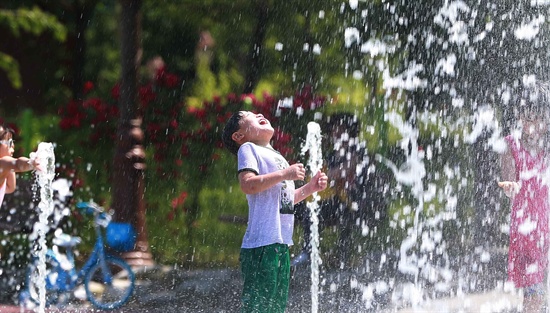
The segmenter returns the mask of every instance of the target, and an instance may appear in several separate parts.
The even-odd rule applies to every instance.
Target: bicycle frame
[[[66,235],[54,238],[55,248],[49,249],[46,253],[49,270],[46,277],[46,291],[51,297],[51,304],[63,303],[70,295],[66,295],[72,292],[82,285],[90,302],[97,308],[107,310],[115,309],[126,303],[134,290],[135,282],[135,277],[131,268],[125,261],[116,256],[107,253],[107,241],[102,229],[107,227],[111,221],[111,217],[109,213],[104,212],[103,208],[87,203],[81,203],[76,205],[87,214],[93,213],[94,219],[95,241],[93,249],[81,269],[76,269],[73,248],[80,242],[80,238]],[[28,296],[22,293],[22,299],[28,297],[35,303],[39,302],[36,281],[32,277],[38,276],[37,257],[29,267]],[[65,247],[65,254],[58,253],[57,247]]]
[[[98,234],[94,248],[90,256],[86,262],[78,272],[78,282],[81,283],[88,272],[92,267],[94,265],[98,262],[100,262],[102,267],[106,269],[105,257],[106,255],[103,237]],[[103,279],[105,283],[111,283],[113,277],[108,277],[104,276]],[[100,232],[99,227],[96,227],[96,232]],[[107,269],[104,273],[108,272]]]
[[[85,277],[88,272],[97,262],[101,263],[102,268],[106,269],[105,257],[106,257],[105,244],[103,236],[101,232],[101,227],[96,223],[95,227],[96,237],[96,241],[91,254],[81,269],[76,271],[74,254],[71,247],[66,249],[66,255],[68,260],[72,266],[70,270],[63,269],[60,265],[56,269],[58,278],[54,284],[46,287],[56,290],[65,291],[72,291],[79,285],[83,283]],[[54,251],[50,249],[46,254],[53,259],[59,264],[61,264],[61,262]],[[106,283],[111,283],[112,277],[104,275],[103,280]],[[102,273],[107,273],[110,272],[106,270]],[[69,278],[67,283],[67,277]]]

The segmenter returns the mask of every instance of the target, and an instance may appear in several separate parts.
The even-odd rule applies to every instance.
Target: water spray
[[[55,176],[55,158],[53,144],[44,142],[39,144],[37,151],[35,153],[31,153],[30,158],[39,160],[39,163],[42,168],[42,171],[36,171],[36,183],[40,189],[40,202],[38,206],[39,212],[39,221],[34,225],[33,237],[38,239],[38,246],[34,252],[39,261],[37,266],[40,277],[32,278],[37,280],[37,285],[39,288],[39,297],[40,301],[38,311],[41,313],[45,312],[46,298],[46,253],[48,249],[46,241],[46,235],[49,229],[48,224],[48,218],[53,212],[54,207],[53,202],[53,192],[52,183]]]
[[[319,267],[322,262],[319,249],[319,203],[320,198],[316,191],[313,195],[313,200],[307,203],[311,217],[311,281],[312,313],[318,313],[319,277]],[[307,151],[309,155],[307,164],[312,176],[321,170],[323,159],[321,145],[321,132],[320,125],[315,122],[309,122],[307,126],[308,131],[305,142],[302,148],[301,154],[304,155]]]

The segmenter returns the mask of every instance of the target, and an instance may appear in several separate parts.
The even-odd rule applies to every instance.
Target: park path
[[[171,267],[158,267],[137,274],[138,279],[135,294],[131,301],[121,309],[109,312],[122,313],[239,313],[241,280],[239,269],[218,269],[196,270],[175,269]],[[336,280],[348,280],[347,273],[339,272],[324,274],[324,292],[319,298],[319,313],[347,312],[414,313],[476,313],[480,312],[489,313],[495,312],[508,313],[520,312],[521,300],[520,294],[516,292],[505,292],[501,290],[492,290],[477,294],[466,294],[449,298],[438,299],[423,303],[422,306],[397,308],[390,305],[370,309],[366,308],[361,294],[350,288],[340,291],[331,291],[329,287]],[[292,280],[287,313],[311,313],[311,301],[308,268],[303,268],[295,273]],[[62,309],[47,309],[46,313],[64,312],[69,313],[96,313],[103,312],[90,307],[88,303],[76,300],[69,306]],[[35,310],[25,310],[13,305],[2,305],[0,309],[0,313],[35,313]],[[380,303],[390,303],[390,299],[380,299]]]
[[[51,309],[49,308],[45,310],[45,313],[85,313],[92,312],[99,313],[100,311],[90,309],[90,308],[85,307],[82,307],[78,308],[73,308],[55,309]],[[14,305],[0,305],[0,313],[34,313],[39,312],[32,309],[24,309],[18,306]]]

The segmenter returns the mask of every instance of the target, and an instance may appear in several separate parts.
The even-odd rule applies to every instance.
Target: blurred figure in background
[[[360,127],[360,122],[354,114],[346,113],[337,113],[327,117],[322,126],[325,146],[327,174],[331,183],[326,196],[321,201],[319,211],[319,231],[321,235],[324,228],[332,226],[337,227],[338,235],[336,250],[337,261],[341,268],[349,266],[352,253],[357,250],[353,238],[354,228],[360,230],[363,235],[373,230],[379,222],[384,219],[386,212],[386,204],[385,195],[388,191],[383,184],[383,181],[376,171],[374,157],[368,155],[365,143],[359,141]],[[297,218],[301,221],[304,234],[304,243],[302,251],[292,260],[291,265],[296,266],[308,263],[311,249],[311,217],[308,208],[302,204],[301,208],[297,208]]]
[[[550,117],[550,85],[546,83],[538,83],[532,88],[528,88],[524,93],[516,106],[518,122],[516,130],[506,137],[507,148],[501,158],[502,180],[498,184],[512,203],[510,223],[510,235],[508,265],[508,279],[514,283],[515,287],[523,289],[523,312],[546,312],[547,287],[545,282],[548,264],[549,234],[548,215],[550,207],[548,199],[548,147],[548,121]]]

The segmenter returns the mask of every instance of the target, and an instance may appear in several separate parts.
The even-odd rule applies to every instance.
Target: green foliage
[[[6,26],[13,35],[18,37],[24,32],[38,36],[47,31],[50,31],[55,39],[60,42],[66,40],[67,32],[65,26],[58,21],[54,16],[44,12],[37,7],[33,7],[32,9],[22,8],[13,11],[0,9],[0,26]],[[0,51],[0,68],[6,72],[11,83],[14,88],[18,89],[22,87],[21,78],[19,72],[19,67],[17,61],[12,57]]]
[[[6,10],[0,10],[0,25],[8,26],[14,36],[20,36],[22,31],[30,33],[37,36],[46,31],[51,31],[55,39],[62,43],[66,38],[67,32],[64,26],[53,16],[44,12],[37,7],[33,7],[32,9],[20,8],[14,11]]]
[[[50,135],[55,132],[56,132],[59,121],[59,116],[49,115],[45,115],[37,116],[31,109],[25,109],[13,121],[18,127],[20,136],[18,138],[17,147],[22,155],[28,155],[35,150],[40,142],[46,142],[53,139]]]
[[[236,252],[242,235],[242,225],[224,224],[219,220],[221,215],[246,215],[246,205],[244,197],[236,185],[236,179],[219,179],[223,177],[235,177],[235,158],[222,148],[221,131],[227,118],[237,111],[243,109],[261,112],[272,121],[276,129],[273,146],[293,160],[300,158],[300,146],[306,134],[306,125],[326,102],[325,98],[313,94],[311,88],[304,88],[282,102],[266,93],[260,100],[252,95],[214,97],[197,105],[184,102],[179,77],[160,66],[151,80],[144,79],[139,89],[140,101],[139,111],[143,118],[147,151],[146,189],[145,194],[151,249],[158,259],[167,262],[188,261],[213,266],[224,263],[235,264],[238,256],[230,253],[220,253],[223,241],[229,241],[235,244]],[[119,92],[117,84],[112,89],[110,95],[104,98],[106,92],[95,89],[94,84],[88,81],[85,89],[86,99],[71,101],[60,110],[59,130],[49,133],[58,140],[69,144],[60,144],[55,154],[59,155],[60,175],[73,179],[76,198],[87,200],[91,198],[100,203],[109,203],[109,177],[118,110],[116,104]],[[210,237],[205,234],[216,234]]]
[[[224,217],[238,216],[244,218],[247,214],[247,208],[246,199],[235,183],[227,185],[223,188],[204,187],[199,194],[199,201],[200,211],[198,219],[192,225],[196,239],[189,255],[182,255],[189,249],[181,249],[190,244],[189,237],[185,236],[186,230],[183,212],[178,212],[177,216],[170,223],[170,227],[166,228],[166,221],[158,217],[148,219],[149,234],[153,252],[159,261],[168,264],[178,263],[184,260],[192,259],[194,264],[201,266],[237,266],[239,249],[246,226],[242,224],[224,221]],[[211,173],[218,178],[219,173]]]
[[[184,4],[180,1],[144,1],[142,10],[143,14],[142,24],[143,30],[142,41],[143,39],[143,60],[149,60],[155,57],[160,56],[170,65],[172,70],[180,76],[187,84],[194,75],[195,67],[195,53],[199,37],[201,21],[201,14],[182,14],[182,9],[185,10],[189,5]]]
[[[359,114],[363,125],[374,126],[373,130],[363,134],[373,151],[382,151],[397,142],[384,119],[384,104],[379,72],[374,64],[380,60],[361,53],[351,54],[343,48],[342,30],[341,1],[312,2],[307,0],[291,1],[170,1],[143,1],[142,24],[143,65],[141,69],[140,109],[143,119],[148,168],[145,173],[147,217],[150,244],[156,259],[162,263],[178,263],[192,260],[207,265],[236,264],[238,249],[245,225],[220,222],[220,215],[246,216],[246,202],[236,183],[234,157],[219,147],[220,132],[228,114],[242,108],[264,113],[278,129],[273,145],[292,161],[301,160],[300,148],[306,133],[307,122],[314,120],[315,114],[347,111]],[[37,116],[28,112],[22,114],[19,121],[25,154],[32,150],[37,141],[55,141],[60,176],[73,180],[76,198],[86,200],[93,199],[108,206],[110,199],[110,177],[117,112],[117,82],[120,76],[120,61],[118,25],[118,7],[115,1],[98,1],[84,34],[87,40],[86,61],[83,75],[87,80],[84,100],[71,102],[64,98],[57,116]],[[258,25],[266,26],[266,34],[261,43],[260,81],[253,95],[240,95],[249,64],[249,56]],[[159,73],[148,69],[149,61],[159,56],[170,66],[170,72]],[[370,74],[357,79],[345,67],[348,63],[353,70],[355,65],[370,64],[359,69]],[[58,69],[47,76],[60,80],[67,75],[68,70],[60,61]],[[208,32],[212,36],[213,44],[201,47],[199,39]],[[268,7],[269,19],[259,20],[257,12],[264,5]],[[291,99],[291,107],[280,109],[278,100]],[[60,85],[45,89],[46,93],[67,89]],[[52,4],[58,13],[62,8]],[[243,104],[245,97],[251,104]],[[170,80],[176,84],[165,85]],[[321,53],[314,49],[317,44]]]
[[[95,8],[93,16],[85,34],[87,43],[86,56],[86,61],[83,76],[88,80],[96,82],[100,91],[109,91],[109,87],[113,86],[120,78],[120,43],[118,31],[119,23],[118,19],[114,18],[117,13],[114,5],[109,1],[99,1]]]
[[[18,89],[21,88],[22,83],[21,82],[21,78],[19,72],[19,66],[16,60],[15,60],[10,56],[4,53],[0,52],[0,69],[5,71],[13,87]]]

